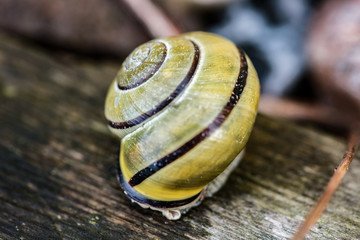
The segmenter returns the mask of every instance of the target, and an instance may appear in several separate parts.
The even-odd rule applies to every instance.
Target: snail
[[[259,83],[256,72],[249,58],[230,41],[214,34],[201,32],[192,32],[173,37],[152,40],[136,48],[124,61],[116,77],[109,88],[105,103],[105,114],[110,130],[121,139],[118,166],[118,180],[126,195],[140,206],[160,211],[169,219],[177,219],[191,207],[197,205],[204,197],[217,191],[232,170],[240,160],[242,151],[249,137],[256,117],[259,98]]]

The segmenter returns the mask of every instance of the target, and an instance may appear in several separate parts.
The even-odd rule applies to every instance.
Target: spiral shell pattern
[[[259,84],[256,72],[250,60],[243,51],[239,51],[233,43],[217,35],[200,32],[193,32],[174,37],[154,40],[139,46],[126,58],[110,88],[105,102],[105,114],[112,132],[121,138],[119,166],[119,179],[123,188],[131,198],[138,202],[158,207],[177,207],[193,201],[207,184],[219,175],[243,149],[251,132],[256,115],[259,96]]]

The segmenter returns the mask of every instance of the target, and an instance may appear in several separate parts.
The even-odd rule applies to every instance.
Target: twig
[[[156,6],[149,0],[120,0],[123,2],[131,9],[136,16],[145,26],[149,31],[152,36],[156,38],[163,37],[172,36],[180,34],[181,32],[171,20]]]
[[[304,120],[315,120],[317,121],[323,118],[323,116],[327,111],[323,106],[316,103],[315,104],[299,102],[293,100],[285,99],[280,98],[268,95],[262,95],[260,100],[259,109],[260,112],[273,116],[293,119]]]
[[[360,132],[357,131],[352,132],[350,137],[345,155],[343,157],[342,161],[338,167],[335,171],[326,188],[322,195],[313,209],[306,218],[296,234],[294,235],[293,240],[298,240],[303,239],[311,227],[315,224],[317,220],[321,215],[332,196],[338,187],[341,181],[345,175],[353,159],[357,149],[360,143]]]
[[[288,118],[286,119],[312,121],[330,126],[341,127],[345,129],[349,129],[353,125],[354,120],[347,113],[341,112],[331,107],[321,103],[308,103],[296,101],[294,100],[284,99],[268,95],[262,95],[260,101],[259,108],[259,112],[275,117]]]

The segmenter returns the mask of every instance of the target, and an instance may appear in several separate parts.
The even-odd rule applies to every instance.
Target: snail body
[[[207,185],[228,168],[244,147],[251,132],[256,115],[259,96],[259,84],[254,67],[244,52],[238,50],[233,43],[217,35],[200,32],[194,32],[173,37],[154,40],[140,46],[127,57],[108,92],[105,105],[105,114],[112,132],[121,138],[119,166],[119,181],[126,194],[134,201],[145,207],[149,207],[160,211],[170,219],[178,219],[181,215],[180,210],[189,207],[202,199]]]

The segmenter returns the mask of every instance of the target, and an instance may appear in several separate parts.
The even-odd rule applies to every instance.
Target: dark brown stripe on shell
[[[146,121],[146,120],[162,110],[168,105],[178,96],[181,94],[191,80],[197,68],[199,62],[200,52],[199,48],[193,41],[192,43],[194,46],[194,56],[192,64],[187,74],[180,84],[177,87],[166,99],[161,102],[156,106],[150,110],[133,119],[126,121],[122,122],[118,122],[108,121],[109,126],[116,129],[124,129],[132,127]]]
[[[142,78],[139,79],[139,80],[132,84],[127,86],[123,86],[118,83],[118,88],[121,90],[128,90],[136,87],[142,84],[152,77],[159,69],[162,65],[165,60],[167,53],[167,49],[165,44],[163,43],[161,43],[164,47],[163,55],[161,59],[157,64],[153,70],[146,76]]]
[[[163,209],[180,207],[191,203],[196,201],[201,193],[201,192],[189,198],[184,199],[180,200],[170,201],[162,201],[150,199],[140,194],[133,189],[124,178],[121,172],[119,161],[116,169],[118,182],[119,182],[126,195],[137,203],[146,204],[156,208],[161,208]]]
[[[236,83],[234,87],[231,95],[227,103],[220,112],[210,125],[209,125],[203,130],[194,137],[179,148],[146,167],[136,173],[129,181],[129,185],[133,187],[139,184],[152,175],[161,169],[179,158],[184,155],[209,136],[217,129],[220,127],[230,114],[233,109],[239,100],[244,88],[245,87],[248,73],[248,65],[246,59],[245,53],[242,51],[240,51],[240,59],[241,65],[239,75]]]

